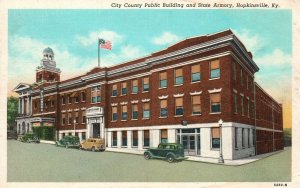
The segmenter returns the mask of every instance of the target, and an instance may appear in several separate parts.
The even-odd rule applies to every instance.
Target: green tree
[[[9,98],[8,96],[7,103],[7,124],[11,127],[15,124],[15,120],[18,114],[18,98],[16,97],[10,96]]]

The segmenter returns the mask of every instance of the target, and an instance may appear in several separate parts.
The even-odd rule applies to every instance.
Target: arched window
[[[23,122],[22,125],[22,134],[26,133],[25,132],[25,122]]]
[[[29,133],[29,123],[27,123],[27,131],[25,132]]]

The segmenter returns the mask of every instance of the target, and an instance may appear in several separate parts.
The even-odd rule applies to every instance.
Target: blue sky
[[[54,49],[56,64],[62,71],[62,79],[85,73],[97,65],[97,36],[112,41],[113,51],[101,50],[101,66],[109,66],[143,56],[164,48],[186,38],[195,36],[208,34],[231,28],[250,51],[254,54],[254,59],[260,68],[260,72],[256,74],[256,80],[280,102],[285,101],[291,97],[286,95],[286,91],[290,92],[291,82],[291,72],[292,38],[291,11],[287,10],[199,10],[193,10],[9,10],[9,82],[8,93],[20,82],[34,83],[35,69],[39,64],[43,49],[49,46]]]

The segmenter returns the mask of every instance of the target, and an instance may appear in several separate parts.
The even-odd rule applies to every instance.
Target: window
[[[82,140],[86,140],[86,132],[82,132]]]
[[[68,103],[71,104],[72,103],[72,99],[71,95],[68,95]]]
[[[211,147],[215,149],[216,148],[220,148],[220,128],[218,127],[213,127],[215,128],[211,128],[211,139],[212,137],[211,143]]]
[[[175,69],[175,85],[182,85],[183,83],[183,72],[182,68],[177,68],[179,69]]]
[[[244,96],[241,96],[241,111],[243,117],[244,115]]]
[[[250,148],[250,129],[247,129],[248,139],[248,148]]]
[[[96,103],[101,102],[101,89],[100,85],[96,86],[95,86],[91,88],[92,103]]]
[[[75,123],[77,124],[79,121],[78,115],[78,111],[76,112],[75,113]]]
[[[65,102],[65,96],[63,96],[62,95],[61,100],[62,105],[65,105],[66,100]]]
[[[183,107],[183,98],[181,97],[177,97],[179,98],[175,98],[175,114],[176,116],[183,115],[183,110],[184,112]]]
[[[117,107],[115,106],[113,107],[112,108],[112,121],[117,121],[118,117],[117,111]]]
[[[37,101],[34,101],[34,109],[37,109]]]
[[[255,145],[255,129],[252,129],[252,143],[254,147]]]
[[[214,93],[210,94],[211,112],[212,113],[217,113],[221,112],[221,98],[220,93]]]
[[[249,119],[250,115],[250,102],[248,97],[247,99],[247,116]]]
[[[238,129],[239,128],[235,127],[235,147],[237,150],[238,146]]]
[[[118,94],[117,88],[117,84],[114,84],[112,87],[112,96],[117,96]]]
[[[242,86],[243,84],[243,71],[241,67],[240,74],[240,80]]]
[[[142,79],[143,85],[143,91],[149,91],[150,86],[149,85],[149,77],[145,77]]]
[[[242,128],[242,147],[245,148],[245,137],[244,139],[245,135],[245,130],[246,129]]]
[[[132,119],[138,119],[138,105],[137,104],[133,104],[132,107]]]
[[[55,101],[53,100],[51,100],[51,107],[54,107],[55,103]]]
[[[233,93],[234,109],[234,113],[237,114],[238,113],[237,100],[237,94],[235,93]]]
[[[112,146],[115,147],[117,146],[117,131],[113,131],[112,134]]]
[[[149,147],[150,146],[149,131],[150,130],[144,130],[143,134],[144,132],[143,137],[143,147]]]
[[[75,96],[75,103],[78,103],[79,101],[79,96]]]
[[[247,74],[246,81],[246,88],[249,89],[249,76]]]
[[[85,124],[86,122],[86,111],[82,111],[82,124]]]
[[[124,82],[120,85],[122,85],[121,91],[121,95],[126,95],[127,93],[127,82]]]
[[[168,113],[167,105],[167,101],[165,98],[164,100],[160,100],[160,117],[167,117]]]
[[[62,116],[62,125],[66,124],[66,114],[63,113]]]
[[[81,101],[84,102],[86,101],[86,94],[87,93],[83,92],[81,94]]]
[[[165,129],[161,130],[161,132],[160,137],[161,135],[160,143],[167,143],[168,142],[168,138],[167,129]]]
[[[127,120],[127,105],[122,105],[121,108],[122,120]]]
[[[236,63],[234,62],[232,62],[232,70],[233,80],[236,80]]]
[[[149,119],[150,117],[150,103],[148,102],[144,103],[143,104],[143,119]]]
[[[135,93],[133,94],[138,93],[138,80],[136,79],[132,81],[132,93]]]
[[[138,132],[139,131],[136,130],[132,131],[132,147],[138,147]]]
[[[159,79],[160,83],[159,81],[160,84],[160,86],[159,84],[160,88],[166,88],[167,86],[167,72],[163,72],[159,73]]]
[[[68,124],[71,124],[72,122],[72,113],[70,113],[72,112],[68,113]]]
[[[210,64],[210,79],[220,78],[220,65],[219,60],[213,60],[215,61],[211,61]]]
[[[127,146],[127,131],[122,131],[122,146],[125,147]]]
[[[201,100],[200,95],[196,95],[191,97],[192,105],[192,115],[197,115],[201,114]]]
[[[200,65],[201,64],[195,64],[197,65],[192,65],[191,68],[191,82],[196,82],[201,80]]]

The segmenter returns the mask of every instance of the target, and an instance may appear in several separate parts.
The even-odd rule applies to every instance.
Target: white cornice
[[[138,103],[138,100],[132,100],[131,103],[134,104]]]
[[[183,97],[184,95],[184,93],[180,93],[172,95],[176,98],[177,97]]]
[[[143,99],[140,101],[145,102],[149,102],[151,100],[149,99]]]
[[[202,91],[197,91],[199,92],[195,91],[194,92],[190,92],[190,95],[198,95],[202,94]]]
[[[239,94],[244,97],[244,94],[242,93]]]
[[[222,88],[217,89],[215,88],[212,90],[208,90],[209,93],[217,93],[221,92]]]
[[[111,103],[111,106],[117,106],[119,104],[117,103]]]
[[[235,89],[232,90],[234,91],[232,92],[237,93],[237,90]]]
[[[128,102],[127,101],[124,101],[120,102],[120,105],[127,105]]]
[[[161,95],[163,96],[158,96],[159,99],[167,99],[168,97],[168,95]]]

